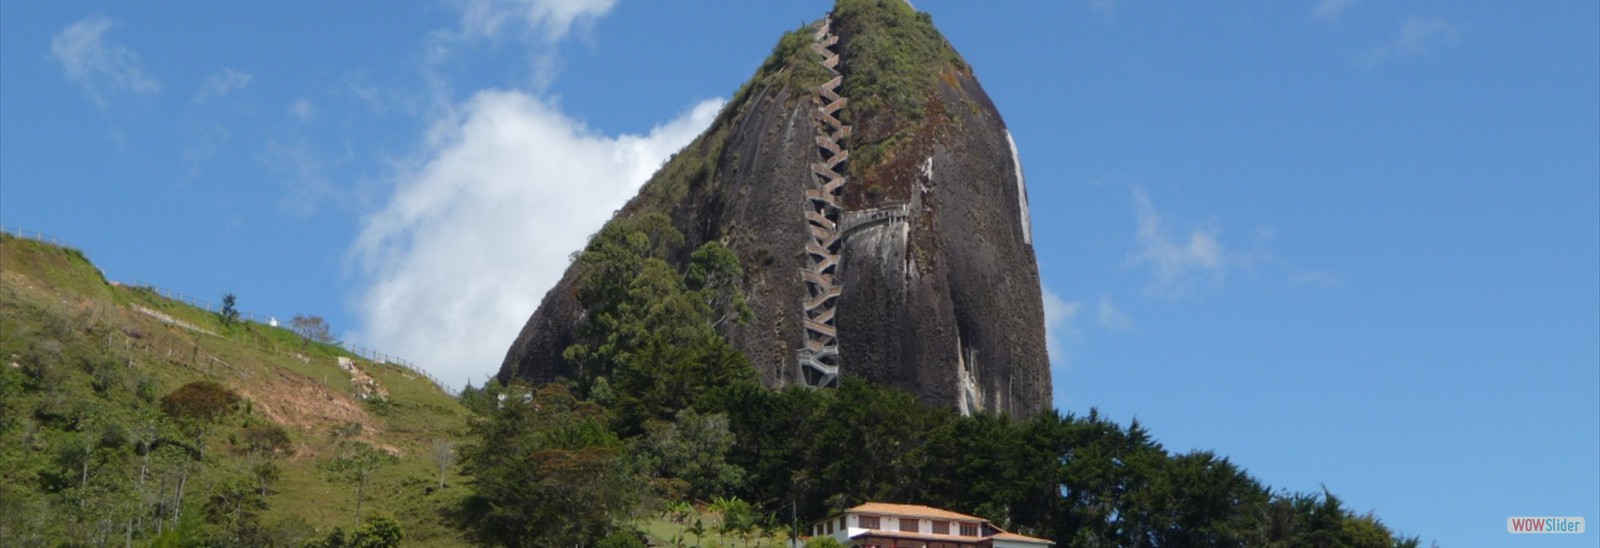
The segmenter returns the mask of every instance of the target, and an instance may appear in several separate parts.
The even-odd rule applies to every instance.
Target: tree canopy
[[[684,239],[664,215],[653,213],[611,222],[593,237],[579,259],[578,297],[587,312],[577,330],[578,342],[565,350],[564,357],[576,366],[578,391],[616,409],[621,432],[630,435],[642,432],[645,422],[652,420],[668,421],[709,391],[734,384],[754,382],[754,371],[745,356],[726,341],[715,326],[727,320],[742,321],[750,312],[737,285],[744,273],[733,253],[716,241],[706,243],[691,253],[688,267],[682,273],[666,260],[680,251]]]
[[[630,516],[638,500],[634,476],[623,451],[622,441],[610,430],[603,407],[576,399],[564,384],[551,384],[535,392],[517,388],[510,389],[493,417],[478,421],[472,428],[478,441],[462,449],[463,471],[470,475],[473,494],[465,503],[458,517],[474,538],[483,543],[511,546],[568,546],[592,544],[616,531],[619,521]]]

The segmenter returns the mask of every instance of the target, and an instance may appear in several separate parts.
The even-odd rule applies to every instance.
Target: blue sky
[[[1450,546],[1593,546],[1595,537],[1517,537],[1504,533],[1508,516],[1600,517],[1600,7],[1593,2],[1066,2],[1013,4],[917,1],[967,59],[1012,129],[1028,179],[1036,247],[1045,286],[1057,407],[1080,414],[1095,406],[1119,420],[1140,419],[1170,450],[1214,449],[1276,487],[1314,492],[1322,485],[1401,530]],[[151,282],[198,297],[238,293],[241,308],[265,315],[322,314],[343,338],[407,357],[453,384],[483,380],[574,250],[664,158],[694,136],[786,31],[823,14],[826,2],[694,3],[587,0],[461,0],[395,3],[7,2],[0,25],[0,224],[54,234],[87,252],[114,280]]]

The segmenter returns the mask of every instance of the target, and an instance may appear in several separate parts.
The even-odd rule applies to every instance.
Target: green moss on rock
[[[901,149],[926,141],[915,136],[926,131],[941,108],[934,99],[941,75],[967,70],[965,62],[936,29],[928,13],[918,12],[903,0],[838,0],[833,13],[835,32],[841,36],[841,71],[844,76],[841,93],[850,100],[842,115],[845,121],[855,126],[855,134],[847,145],[851,149],[852,161],[850,172],[865,180],[869,191],[883,190],[874,188],[887,165],[903,154]]]

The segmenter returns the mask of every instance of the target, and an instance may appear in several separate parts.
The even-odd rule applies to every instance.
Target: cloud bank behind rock
[[[367,287],[355,305],[361,326],[351,337],[358,343],[405,357],[453,387],[482,380],[497,369],[507,348],[548,289],[559,279],[573,253],[632,195],[665,160],[707,127],[723,104],[721,99],[706,100],[645,135],[606,136],[590,129],[543,99],[523,92],[493,90],[476,93],[435,126],[425,146],[395,179],[395,189],[386,204],[365,216],[352,252]]]

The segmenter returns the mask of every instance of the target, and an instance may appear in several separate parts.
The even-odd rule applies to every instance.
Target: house
[[[808,531],[812,537],[829,536],[847,546],[887,548],[1043,548],[1056,544],[1052,541],[1008,532],[982,518],[926,506],[870,502],[849,509],[813,524]]]

